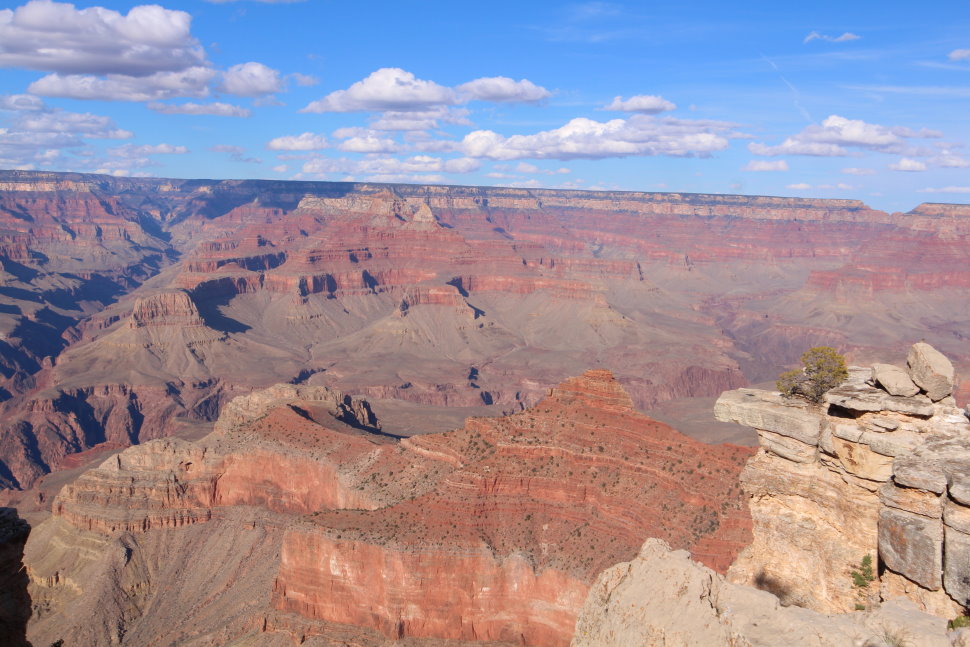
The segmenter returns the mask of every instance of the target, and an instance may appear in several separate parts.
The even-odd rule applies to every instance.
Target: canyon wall
[[[750,522],[737,478],[752,449],[703,445],[636,412],[628,395],[609,372],[600,369],[569,380],[551,390],[534,408],[501,418],[473,418],[456,431],[397,439],[381,433],[367,405],[322,387],[282,385],[231,401],[212,434],[197,442],[163,438],[129,448],[79,476],[53,499],[52,517],[35,528],[24,552],[34,613],[28,637],[36,643],[58,639],[93,643],[166,644],[193,636],[194,644],[221,644],[230,640],[272,641],[295,633],[307,640],[351,635],[369,646],[405,638],[556,646],[569,644],[577,615],[597,574],[615,562],[632,558],[645,538],[657,535],[722,573],[750,540]],[[179,597],[188,576],[193,590]]]

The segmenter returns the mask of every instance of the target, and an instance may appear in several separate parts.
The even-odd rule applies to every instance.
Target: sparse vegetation
[[[947,626],[948,630],[953,630],[966,627],[970,627],[970,616],[966,615],[961,615],[947,622]]]
[[[853,586],[859,589],[867,589],[875,578],[872,566],[872,558],[871,554],[866,554],[862,559],[858,569],[854,569],[850,572],[853,582]]]
[[[812,347],[800,356],[804,368],[787,371],[781,374],[776,382],[776,388],[786,397],[802,396],[814,403],[819,403],[826,392],[842,383],[848,376],[844,357],[833,348],[826,346]]]

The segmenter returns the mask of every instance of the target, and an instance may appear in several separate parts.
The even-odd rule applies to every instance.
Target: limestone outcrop
[[[964,637],[947,631],[946,620],[919,611],[910,600],[894,600],[870,611],[839,615],[828,615],[795,606],[781,606],[777,597],[765,591],[729,582],[722,576],[696,563],[683,551],[672,551],[661,540],[647,540],[635,560],[619,564],[603,572],[596,581],[577,621],[572,647],[685,647],[708,646],[757,647],[888,647],[892,645],[906,645],[910,647],[947,647],[963,644]]]
[[[946,617],[957,616],[970,599],[970,496],[970,420],[952,401],[953,369],[948,360],[926,343],[918,343],[909,354],[909,371],[898,367],[850,367],[848,380],[827,393],[821,406],[771,392],[743,388],[723,394],[714,407],[717,419],[753,426],[758,432],[761,448],[742,473],[743,488],[750,498],[755,540],[731,567],[730,579],[775,592],[786,604],[795,604],[825,612],[842,612],[899,596],[909,598],[923,610]],[[866,556],[873,561],[875,580],[861,585],[852,578]]]

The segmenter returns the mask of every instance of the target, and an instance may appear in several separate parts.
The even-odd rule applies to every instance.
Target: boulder
[[[876,383],[891,395],[908,397],[913,396],[919,393],[919,388],[913,381],[908,373],[903,369],[894,365],[877,363],[872,366],[872,379]]]
[[[943,566],[942,544],[943,540],[943,530],[941,521],[912,514],[884,506],[879,515],[878,532],[878,544],[879,554],[888,568],[927,589],[934,591],[940,589]]]
[[[952,363],[941,353],[931,346],[923,342],[912,345],[907,358],[907,362],[913,382],[923,390],[932,401],[939,401],[953,393],[954,371]]]

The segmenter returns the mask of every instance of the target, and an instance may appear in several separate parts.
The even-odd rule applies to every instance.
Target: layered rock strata
[[[270,640],[295,628],[305,637],[357,630],[361,635],[554,646],[568,644],[578,612],[596,575],[612,563],[633,557],[645,537],[659,536],[722,573],[750,539],[750,526],[736,477],[752,451],[742,447],[702,445],[636,412],[629,397],[608,371],[590,371],[553,389],[535,408],[504,418],[471,418],[462,429],[400,440],[380,433],[366,405],[325,389],[285,385],[232,401],[212,434],[196,444],[172,439],[146,443],[119,453],[62,490],[53,503],[53,519],[40,524],[25,553],[35,611],[31,637],[39,642],[57,636],[124,643],[158,632],[148,645],[178,639],[191,625],[177,613],[190,617],[200,644],[217,643],[228,634]],[[188,560],[214,565],[199,587],[219,586],[192,594],[214,599],[197,611],[166,599],[181,584],[175,574],[190,567]],[[228,550],[250,540],[247,549],[262,560],[252,573],[238,574],[241,563]],[[94,627],[75,619],[94,600],[113,600]],[[224,621],[205,616],[214,607],[227,613]],[[246,589],[246,604],[230,605]]]
[[[825,402],[819,406],[771,392],[743,389],[722,394],[715,407],[716,418],[755,427],[762,447],[741,474],[754,522],[754,540],[729,571],[732,580],[772,590],[786,603],[837,613],[896,596],[906,596],[926,611],[947,617],[955,617],[970,599],[968,552],[970,505],[964,482],[970,473],[970,425],[966,413],[953,405],[953,365],[928,344],[918,343],[910,350],[908,370],[897,367],[850,368],[848,381],[825,394]],[[876,581],[867,583],[852,579],[867,556],[872,562]]]

